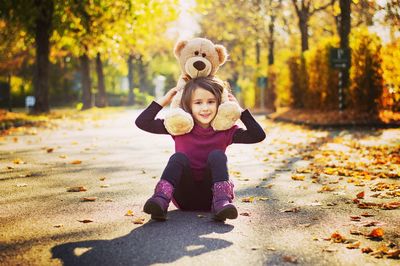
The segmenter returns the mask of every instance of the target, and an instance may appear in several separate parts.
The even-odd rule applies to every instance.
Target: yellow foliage
[[[384,84],[382,99],[382,104],[384,109],[390,109],[394,111],[400,111],[400,66],[398,63],[400,59],[400,38],[399,38],[393,42],[383,47],[382,52],[382,64]]]
[[[382,93],[383,87],[381,47],[382,47],[379,37],[375,34],[369,33],[368,29],[364,28],[354,30],[350,36],[351,59],[350,80],[350,104],[353,108],[364,111],[378,111],[379,103]]]
[[[238,82],[237,82],[241,89],[241,91],[239,97],[243,104],[243,107],[247,108],[251,108],[255,106],[255,89],[256,89],[254,84],[250,79],[242,78],[244,79],[239,79]]]

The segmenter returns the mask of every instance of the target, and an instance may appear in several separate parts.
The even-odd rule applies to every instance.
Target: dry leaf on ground
[[[372,238],[382,238],[384,234],[384,230],[381,228],[377,228],[373,229],[368,235],[365,236]]]
[[[132,210],[128,210],[125,215],[126,216],[134,216],[134,214]]]
[[[69,187],[67,188],[67,192],[83,192],[88,190],[83,186],[76,186],[74,187]]]
[[[83,199],[82,197],[82,201],[87,202],[92,202],[97,200],[97,197],[84,197]]]
[[[73,160],[75,161],[71,161],[70,164],[76,164],[74,165],[79,164],[83,163],[82,162],[81,160]]]
[[[78,220],[79,222],[84,223],[90,223],[94,221],[90,219],[84,219],[82,220]]]

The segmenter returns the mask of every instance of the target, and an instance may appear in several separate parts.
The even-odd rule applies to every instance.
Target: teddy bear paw
[[[239,118],[240,118],[241,114],[240,108],[238,104],[234,102],[225,102],[220,105],[216,116],[212,122],[211,125],[212,126],[214,130],[219,131],[230,129],[236,122]]]
[[[176,136],[185,134],[190,132],[193,128],[194,124],[192,116],[188,113],[179,108],[175,108],[177,109],[171,109],[166,115],[164,121],[164,125],[166,129],[171,135]]]

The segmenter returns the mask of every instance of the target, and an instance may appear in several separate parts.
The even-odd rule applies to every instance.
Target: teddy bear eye
[[[196,56],[200,54],[198,53],[200,52],[196,51],[194,53]]]
[[[204,53],[202,53],[202,57],[206,57],[206,54]]]

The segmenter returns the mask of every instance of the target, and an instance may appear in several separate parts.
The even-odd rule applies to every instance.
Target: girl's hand
[[[171,103],[172,99],[176,94],[178,91],[177,87],[170,89],[165,95],[156,101],[159,104],[164,107]]]
[[[238,101],[232,93],[229,93],[228,96],[228,100],[233,102],[237,103],[239,107],[241,112],[245,111],[244,110],[240,105]]]

